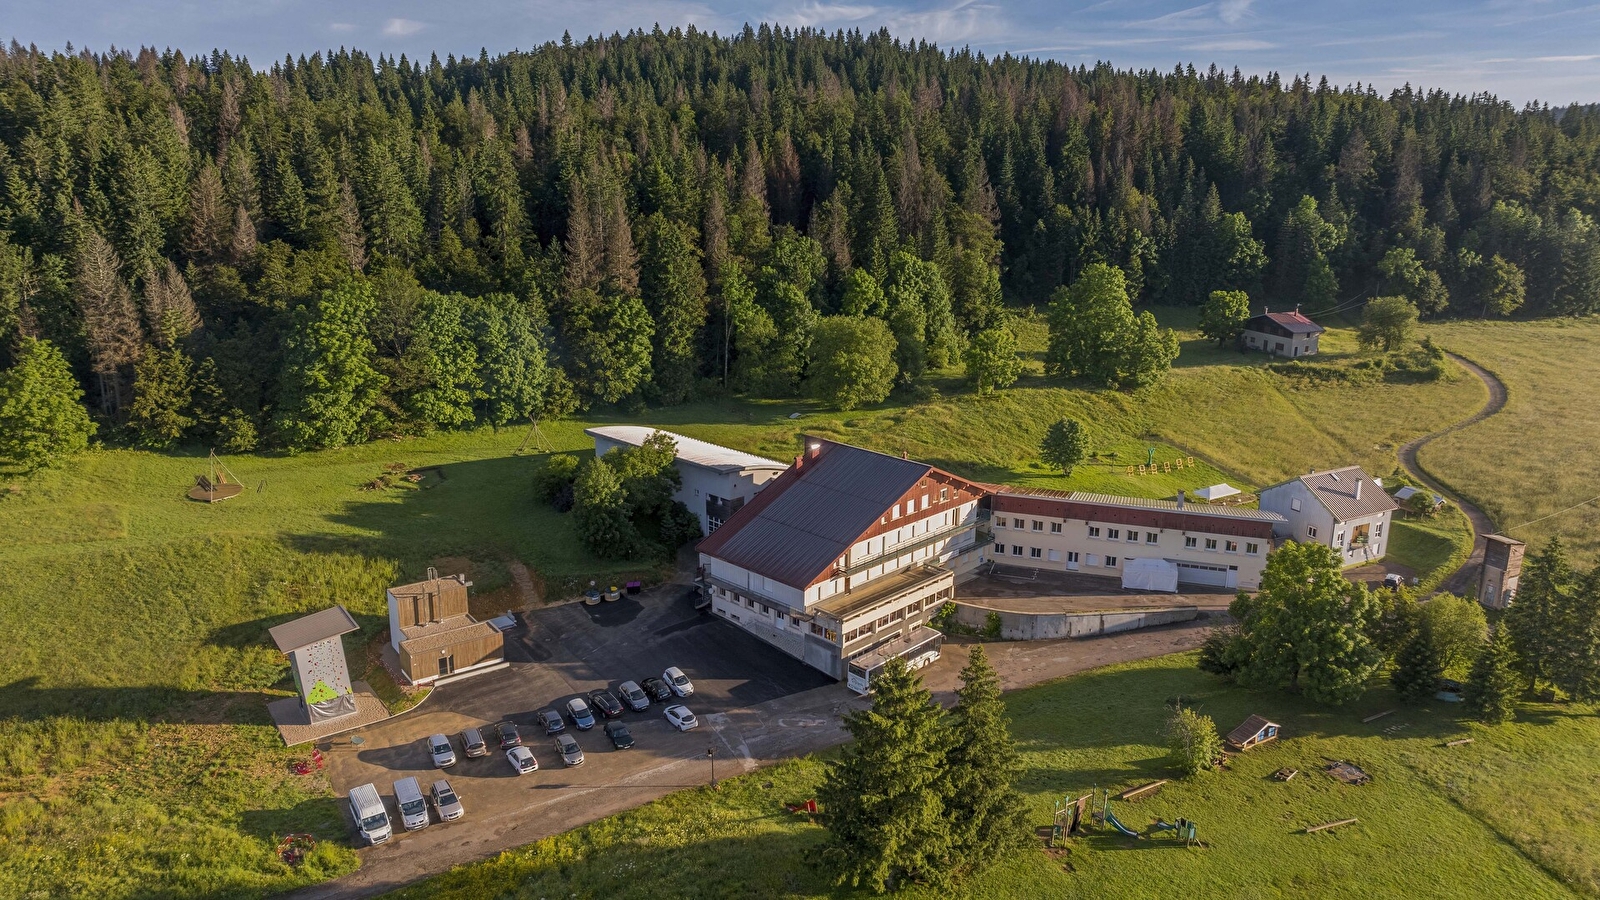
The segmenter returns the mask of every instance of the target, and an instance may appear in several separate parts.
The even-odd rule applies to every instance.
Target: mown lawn
[[[1029,800],[1035,825],[1048,825],[1053,801],[1102,787],[1117,790],[1170,776],[1159,735],[1171,702],[1180,697],[1228,729],[1253,712],[1283,724],[1285,739],[1237,757],[1228,770],[1169,784],[1150,799],[1113,805],[1122,822],[1142,831],[1156,817],[1195,819],[1206,848],[1187,848],[1161,835],[1137,841],[1103,830],[1069,842],[1066,854],[1052,857],[1036,846],[1015,854],[955,892],[970,898],[1058,897],[1439,898],[1482,896],[1545,898],[1600,895],[1600,861],[1592,851],[1600,831],[1589,811],[1600,803],[1600,719],[1583,711],[1547,705],[1527,708],[1527,722],[1494,729],[1458,722],[1451,704],[1405,709],[1366,725],[1360,718],[1395,704],[1385,689],[1346,710],[1328,711],[1278,693],[1244,691],[1196,671],[1191,653],[1090,672],[1008,695],[1007,702],[1025,765],[1019,784]],[[781,804],[811,797],[825,765],[809,757],[725,782],[720,793],[694,789],[398,891],[396,898],[688,897],[857,897],[832,885],[816,856],[823,829],[784,812]],[[1328,757],[1354,762],[1374,777],[1365,787],[1346,786],[1320,771]],[[1352,816],[1360,822],[1328,833],[1305,835],[1305,827]],[[1286,784],[1270,778],[1281,767],[1298,768],[1302,774]],[[1471,736],[1472,744],[1447,749],[1445,741]],[[908,897],[934,896],[912,888]]]
[[[1575,560],[1586,567],[1600,562],[1600,474],[1593,451],[1600,446],[1600,405],[1593,396],[1600,379],[1600,318],[1519,323],[1455,323],[1428,328],[1442,345],[1496,373],[1508,387],[1508,405],[1499,415],[1430,443],[1419,453],[1419,462],[1456,490],[1480,504],[1502,530],[1533,545],[1559,534]]]
[[[266,628],[295,615],[343,602],[364,628],[347,642],[353,660],[383,626],[383,587],[434,566],[470,572],[479,606],[499,610],[525,602],[506,567],[526,563],[538,592],[562,597],[594,578],[651,571],[655,562],[595,560],[579,546],[566,520],[533,499],[531,479],[548,452],[587,450],[583,427],[604,422],[643,422],[786,460],[807,432],[927,460],[980,480],[1160,497],[1226,480],[1248,490],[1305,470],[1356,461],[1387,473],[1399,443],[1463,417],[1481,403],[1481,387],[1468,378],[1423,385],[1315,383],[1266,371],[1260,359],[1195,346],[1198,365],[1181,365],[1163,384],[1133,394],[1067,387],[1035,373],[992,399],[974,398],[951,372],[930,375],[915,400],[898,397],[876,408],[841,415],[805,402],[710,401],[629,418],[614,413],[548,424],[521,456],[526,429],[469,431],[296,456],[259,454],[224,459],[247,490],[235,500],[209,507],[182,496],[205,466],[204,452],[91,451],[65,469],[24,479],[0,476],[0,627],[10,638],[0,671],[0,896],[76,894],[89,887],[104,897],[250,895],[322,878],[356,865],[326,784],[285,774],[299,754],[278,748],[262,707],[269,694],[287,694],[286,667],[266,638]],[[1036,446],[1049,424],[1064,415],[1085,421],[1099,456],[1066,478],[1039,463]],[[328,847],[319,866],[293,873],[271,857],[276,834],[312,830]],[[214,755],[161,749],[163,732],[180,745],[203,733],[207,746],[228,747],[229,763],[258,775],[247,789],[216,779]],[[427,469],[419,485],[363,490],[390,465]],[[1194,456],[1197,465],[1146,477],[1124,474],[1153,450],[1158,463]],[[148,797],[161,797],[159,827],[143,825]]]
[[[1391,524],[1392,529],[1385,560],[1411,567],[1423,580],[1422,588],[1429,589],[1465,561],[1472,549],[1473,537],[1470,523],[1459,509],[1452,506],[1431,518],[1416,518],[1404,513],[1397,514]]]

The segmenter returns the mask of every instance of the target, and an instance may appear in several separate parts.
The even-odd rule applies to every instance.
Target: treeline
[[[1600,307],[1600,111],[1516,109],[1491,97],[1349,88],[1216,71],[1132,72],[942,50],[877,35],[760,29],[727,38],[678,29],[548,44],[532,52],[426,62],[342,51],[280,61],[262,72],[227,54],[42,52],[14,44],[0,58],[0,367],[14,364],[27,337],[59,348],[101,424],[155,446],[197,437],[231,446],[327,447],[377,434],[551,415],[589,404],[670,404],[722,390],[783,397],[805,389],[819,332],[829,349],[885,345],[877,325],[822,326],[832,316],[878,320],[889,331],[895,382],[965,359],[981,388],[1004,382],[1014,348],[1002,333],[1005,304],[1039,304],[1099,264],[1122,271],[1128,301],[1199,304],[1219,289],[1315,313],[1367,294],[1405,295],[1426,315],[1580,315]],[[877,391],[836,384],[813,387],[818,395],[870,401]],[[1165,344],[1150,335],[1131,356],[1160,359]],[[1137,359],[1110,380],[1139,384]],[[889,365],[874,357],[863,381],[881,380]]]

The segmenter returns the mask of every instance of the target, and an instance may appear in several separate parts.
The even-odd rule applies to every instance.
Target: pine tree
[[[1575,702],[1600,702],[1600,565],[1583,578],[1575,579],[1571,589],[1563,594],[1558,614],[1561,625],[1558,635],[1558,652],[1550,662],[1550,679]]]
[[[1432,629],[1425,619],[1402,647],[1396,658],[1395,667],[1391,673],[1391,683],[1399,696],[1408,702],[1421,703],[1434,697],[1445,669],[1445,658]]]
[[[686,227],[668,220],[657,212],[646,221],[643,259],[641,269],[641,288],[656,325],[652,358],[653,384],[656,396],[664,403],[676,404],[686,402],[693,392],[699,359],[700,337],[706,322],[708,305],[705,282],[695,235]]]
[[[481,385],[477,375],[478,363],[476,348],[464,319],[466,299],[457,295],[430,294],[424,297],[415,320],[407,353],[410,371],[415,380],[403,399],[403,406],[413,421],[427,426],[450,428],[468,424],[474,419],[473,402]]]
[[[125,368],[139,357],[142,335],[131,292],[121,274],[121,260],[109,242],[93,229],[85,229],[78,250],[74,285],[88,345],[92,369],[99,383],[101,412],[109,416],[119,415],[125,402]]]
[[[1541,684],[1549,681],[1553,673],[1550,661],[1560,656],[1563,636],[1562,614],[1567,596],[1574,591],[1576,578],[1559,537],[1552,537],[1543,550],[1528,554],[1515,599],[1507,611],[1504,622],[1514,646],[1521,671],[1531,688],[1537,690]]]
[[[872,707],[845,715],[844,724],[853,739],[830,764],[817,796],[822,806],[820,821],[829,832],[821,855],[837,872],[840,883],[871,888],[880,893],[906,882],[921,883],[937,889],[948,883],[953,826],[946,805],[951,734],[942,711],[903,660],[894,659],[874,678]]]
[[[0,458],[26,471],[56,464],[86,448],[95,428],[82,404],[83,392],[75,380],[65,359],[53,345],[45,341],[22,336],[13,367],[0,372]]]
[[[1520,691],[1516,654],[1509,630],[1503,626],[1494,629],[1489,640],[1481,649],[1473,665],[1463,696],[1466,708],[1477,720],[1491,725],[1501,724],[1514,720],[1516,696]]]
[[[161,449],[173,446],[196,424],[192,409],[195,391],[194,363],[179,345],[181,313],[169,310],[162,321],[159,346],[146,346],[134,370],[133,401],[129,409],[128,424],[143,445],[150,448]]]
[[[479,419],[497,427],[527,420],[542,413],[551,377],[544,334],[523,304],[510,295],[492,294],[468,303],[465,318],[476,348],[477,379],[481,387],[477,396],[480,406]],[[543,308],[534,297],[531,304]]]
[[[949,753],[946,810],[952,829],[951,860],[960,873],[978,872],[1026,843],[1027,807],[1012,783],[1022,768],[1006,716],[998,678],[981,645],[974,645],[967,665],[961,670],[957,702],[949,718],[954,741]]]

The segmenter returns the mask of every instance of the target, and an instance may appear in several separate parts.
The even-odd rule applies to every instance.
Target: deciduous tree
[[[1249,297],[1242,291],[1213,291],[1202,307],[1199,328],[1201,335],[1217,342],[1219,346],[1226,346],[1236,341],[1242,333],[1250,315]]]
[[[965,375],[979,395],[987,395],[998,389],[1008,387],[1017,381],[1023,367],[1015,335],[1009,327],[1002,323],[981,330],[972,336],[964,353]]]
[[[812,357],[805,391],[811,396],[835,409],[847,410],[882,402],[893,389],[897,369],[895,358],[896,338],[882,320],[857,316],[836,316],[820,319],[811,348]]]
[[[1358,328],[1358,340],[1364,349],[1380,348],[1387,352],[1402,349],[1412,342],[1418,318],[1418,309],[1412,302],[1404,297],[1375,297],[1364,306],[1362,323]]]
[[[1087,435],[1079,422],[1070,418],[1063,418],[1052,424],[1047,430],[1041,444],[1041,458],[1050,465],[1061,470],[1064,475],[1070,475],[1072,471],[1087,456],[1088,444]]]
[[[373,366],[374,348],[367,329],[376,307],[370,286],[352,280],[339,287],[322,293],[315,302],[294,310],[294,324],[286,333],[275,426],[285,445],[297,451],[341,446],[365,440],[380,422],[375,412],[386,380]]]
[[[1185,775],[1197,775],[1213,771],[1215,763],[1223,754],[1223,744],[1211,717],[1197,713],[1191,708],[1179,706],[1168,719],[1165,731],[1169,752],[1169,763]]]

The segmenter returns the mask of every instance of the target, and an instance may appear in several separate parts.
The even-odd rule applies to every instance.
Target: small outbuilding
[[[1198,499],[1208,502],[1215,501],[1240,494],[1239,490],[1226,483],[1221,483],[1197,489],[1194,494]]]
[[[1403,486],[1393,493],[1393,498],[1400,504],[1409,508],[1411,499],[1418,494],[1423,492],[1413,486]],[[1445,501],[1443,497],[1437,494],[1430,494],[1432,507],[1436,509],[1442,507]]]
[[[1226,740],[1229,745],[1241,751],[1248,750],[1259,745],[1276,739],[1279,735],[1280,726],[1258,715],[1252,715],[1228,734]]]
[[[360,629],[343,605],[336,606],[270,628],[269,633],[279,650],[289,658],[294,683],[300,696],[299,703],[310,723],[314,724],[353,715],[358,711],[342,645],[342,636]]]

